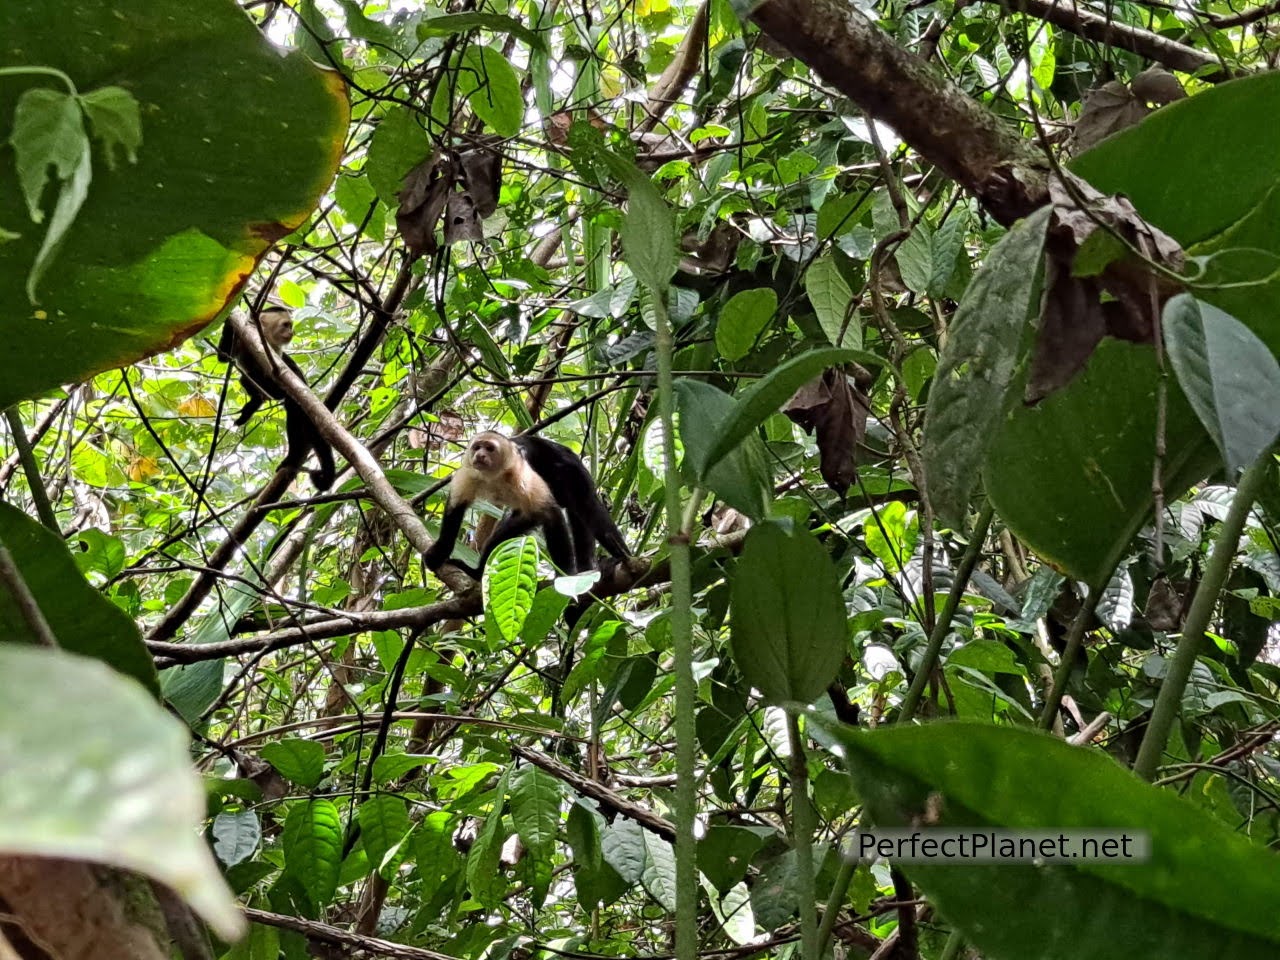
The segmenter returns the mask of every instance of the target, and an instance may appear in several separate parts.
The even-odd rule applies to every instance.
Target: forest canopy
[[[506,0],[143,0],[121,5],[9,0],[0,10],[0,895],[0,956],[250,958],[790,957],[956,958],[1264,957],[1279,949],[1280,731],[1280,473],[1279,289],[1280,79],[1276,5],[832,0],[643,0],[618,6]],[[895,829],[912,838],[1070,835],[1117,842],[1107,858],[1031,857],[995,863],[859,856],[860,838]]]

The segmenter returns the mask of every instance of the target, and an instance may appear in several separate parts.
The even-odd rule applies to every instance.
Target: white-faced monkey
[[[268,397],[283,402],[286,419],[287,454],[281,466],[300,470],[310,451],[315,451],[319,467],[309,473],[317,490],[327,490],[333,485],[336,472],[332,450],[305,412],[287,395],[276,379],[272,370],[258,362],[242,345],[229,322],[224,327],[216,352],[219,359],[237,367],[241,374],[240,381],[249,398],[235,420],[237,427],[246,425]],[[304,380],[304,376],[297,363],[283,352],[283,348],[294,338],[294,325],[291,313],[287,308],[276,305],[266,305],[258,313],[256,319],[263,338],[273,356]]]
[[[567,574],[594,568],[597,540],[618,560],[631,556],[625,542],[603,502],[582,460],[566,446],[535,436],[508,437],[490,430],[476,435],[467,445],[461,466],[453,474],[439,538],[424,558],[429,569],[437,570],[448,561],[478,580],[490,554],[498,544],[541,526],[553,564]],[[450,559],[467,507],[478,499],[509,510],[484,543],[477,568]]]

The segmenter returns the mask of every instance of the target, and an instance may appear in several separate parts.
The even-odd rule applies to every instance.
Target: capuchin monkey
[[[332,486],[336,473],[332,449],[303,410],[288,396],[276,380],[273,371],[259,363],[241,344],[231,325],[226,323],[215,353],[219,359],[238,368],[240,372],[240,383],[250,398],[236,417],[235,424],[241,427],[248,423],[268,397],[283,402],[286,419],[287,454],[281,466],[300,470],[310,451],[315,450],[319,468],[308,472],[317,490],[325,491]],[[283,348],[294,338],[294,326],[290,310],[279,305],[266,305],[258,313],[256,319],[264,340],[273,356],[305,381],[305,377],[296,362],[283,352]]]
[[[612,556],[620,560],[631,556],[625,542],[600,497],[581,459],[564,445],[535,436],[508,437],[488,430],[476,435],[467,445],[462,464],[451,477],[447,504],[439,537],[424,559],[429,568],[436,571],[448,561],[478,581],[489,556],[500,543],[542,526],[552,563],[564,573],[572,574],[595,568],[595,543],[600,542]],[[509,510],[484,543],[477,568],[450,558],[466,509],[478,499]]]

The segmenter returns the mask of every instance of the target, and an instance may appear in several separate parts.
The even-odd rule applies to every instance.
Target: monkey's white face
[[[466,462],[475,469],[482,472],[491,472],[499,469],[505,464],[506,450],[503,444],[504,439],[493,434],[483,433],[474,438],[468,447],[466,455]]]
[[[259,314],[263,335],[270,345],[277,348],[283,347],[292,341],[294,334],[294,325],[290,311],[279,307],[269,307],[262,310]]]

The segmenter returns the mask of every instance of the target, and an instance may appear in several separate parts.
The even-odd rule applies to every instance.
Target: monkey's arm
[[[471,502],[460,498],[456,501],[451,496],[443,517],[440,534],[430,550],[423,557],[429,569],[436,570],[448,562],[458,536],[466,510]],[[460,563],[453,563],[471,574],[470,570]],[[472,574],[474,579],[479,579],[478,575]]]

